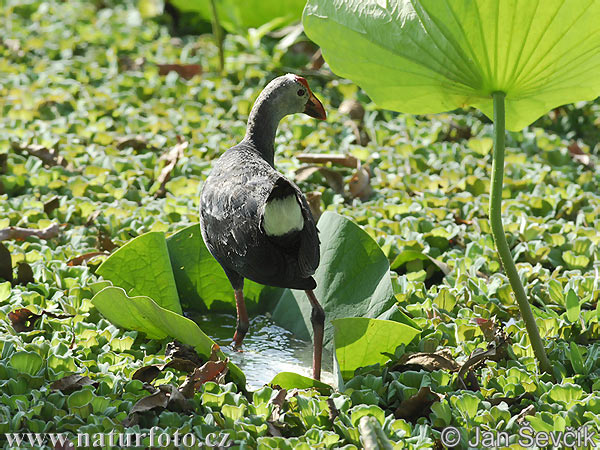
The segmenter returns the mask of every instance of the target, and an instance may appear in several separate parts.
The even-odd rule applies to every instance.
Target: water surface
[[[308,377],[312,377],[312,343],[298,339],[290,332],[273,323],[271,319],[264,315],[260,315],[250,318],[250,328],[244,340],[241,352],[233,350],[230,346],[235,329],[236,318],[232,315],[226,314],[213,314],[195,318],[202,330],[220,345],[223,352],[245,373],[249,390],[254,390],[270,382],[274,376],[283,371],[294,372]],[[332,353],[324,349],[321,378],[325,383],[333,384],[334,377],[332,373]]]

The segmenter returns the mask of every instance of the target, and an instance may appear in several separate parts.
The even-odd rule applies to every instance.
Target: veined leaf
[[[393,353],[399,345],[410,343],[421,331],[402,323],[386,320],[382,320],[357,317],[333,320],[333,324],[335,332],[335,354],[340,372],[344,380],[349,379],[357,368],[378,363],[385,363],[389,358],[384,353]]]
[[[128,295],[150,297],[160,306],[176,313],[182,314],[179,298],[170,262],[164,233],[158,232],[150,232],[133,239],[116,251],[99,266],[96,273],[111,281],[115,285],[124,289]]]
[[[519,131],[553,108],[563,104],[596,98],[600,93],[600,77],[589,76],[600,69],[600,47],[597,42],[600,31],[600,2],[592,0],[486,0],[309,0],[304,12],[303,23],[307,35],[322,47],[324,57],[334,72],[359,84],[380,107],[413,114],[436,113],[473,105],[491,118],[493,114],[492,93],[498,91],[506,92],[506,129]]]

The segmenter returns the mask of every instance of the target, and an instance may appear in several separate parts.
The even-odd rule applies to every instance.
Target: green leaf
[[[590,260],[588,256],[584,255],[579,255],[569,249],[562,254],[562,259],[570,269],[584,269],[588,267]]]
[[[322,382],[291,372],[280,372],[273,378],[269,384],[273,386],[278,385],[282,388],[289,390],[294,388],[299,389],[305,389],[314,388],[324,395],[328,395],[333,391],[332,387]]]
[[[449,312],[452,311],[457,301],[455,296],[449,291],[447,287],[442,287],[434,300],[434,304],[438,305],[438,307]]]
[[[567,295],[566,300],[566,308],[567,318],[571,323],[575,322],[579,319],[580,311],[580,305],[579,298],[573,289],[570,289]]]
[[[476,394],[468,392],[463,392],[462,394],[451,396],[451,402],[455,408],[457,408],[465,419],[471,419],[475,418],[481,400]]]
[[[234,293],[233,289],[222,268],[207,249],[202,238],[199,223],[183,229],[167,239],[168,252],[179,296],[185,308],[194,309],[202,311],[210,310],[224,312],[236,312]],[[257,310],[259,302],[266,304],[281,297],[282,289],[264,286],[246,279],[244,285],[244,295],[248,311],[253,312]]]
[[[34,352],[24,351],[18,351],[13,354],[10,359],[10,365],[15,369],[22,373],[25,373],[31,375],[36,375],[43,366],[43,360],[39,354]]]
[[[561,283],[553,279],[549,281],[548,288],[550,297],[553,302],[559,305],[565,305],[565,299],[563,289]]]
[[[107,287],[95,295],[92,299],[94,306],[110,321],[117,326],[127,329],[145,332],[150,339],[162,339],[169,336],[191,346],[205,359],[209,359],[214,341],[201,330],[196,323],[189,319],[160,306],[150,298],[145,296],[128,297],[123,289],[116,287]],[[243,386],[245,385],[245,377],[239,368],[230,362],[229,369],[235,380]],[[224,359],[225,355],[219,350],[219,356]]]
[[[571,340],[570,345],[570,349],[569,358],[571,362],[573,368],[576,373],[580,374],[587,375],[587,371],[577,344]]]
[[[333,320],[333,324],[335,332],[335,354],[339,369],[344,380],[351,378],[357,368],[379,363],[384,363],[389,359],[384,353],[393,353],[399,345],[410,343],[421,331],[405,324],[387,320],[382,320],[357,317]]]
[[[0,302],[2,302],[10,297],[11,289],[11,283],[7,281],[7,282],[0,283]]]
[[[300,20],[306,0],[216,0],[217,12],[220,22],[227,31],[237,32],[251,28],[257,28],[276,19],[280,19],[282,26],[291,22]],[[172,4],[181,11],[198,12],[205,20],[210,21],[212,17],[210,0],[173,0]]]
[[[413,114],[436,113],[472,105],[493,118],[492,93],[498,91],[506,92],[506,129],[518,131],[555,107],[568,103],[596,98],[600,93],[600,78],[589,76],[600,68],[600,49],[595,39],[589,38],[600,33],[600,3],[592,0],[546,0],[541,8],[537,2],[496,0],[481,2],[470,0],[399,0],[383,2],[379,0],[308,0],[302,23],[309,38],[321,46],[324,58],[337,75],[348,78],[360,85],[380,107]]]
[[[383,425],[385,420],[385,412],[379,407],[375,405],[357,405],[350,410],[351,421],[353,426],[357,427],[361,418],[365,416],[371,416],[377,419],[380,425]]]
[[[109,280],[115,285],[123,288],[130,296],[146,296],[151,298],[160,306],[178,314],[182,313],[174,277],[172,271],[164,233],[158,232],[150,232],[133,239],[116,251],[99,266],[96,273]]]
[[[368,234],[352,221],[338,214],[328,211],[323,214],[318,222],[321,260],[314,277],[317,283],[315,294],[325,311],[326,319],[324,343],[329,346],[333,339],[332,321],[338,318],[351,317],[366,317],[377,318],[389,313],[390,308],[396,309],[389,269],[389,262],[377,244]],[[311,306],[303,291],[286,290],[273,312],[274,321],[304,339],[309,339],[312,334],[311,315]]]

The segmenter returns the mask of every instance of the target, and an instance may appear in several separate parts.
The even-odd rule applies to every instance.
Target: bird
[[[281,119],[290,114],[302,113],[325,121],[326,113],[323,105],[312,92],[306,79],[294,74],[286,74],[270,81],[259,95],[250,112],[244,137],[240,142],[223,153],[214,164],[203,186],[200,201],[200,223],[202,236],[208,250],[222,267],[233,288],[237,313],[236,328],[232,344],[238,350],[249,328],[249,321],[243,293],[244,278],[268,286],[304,290],[311,305],[311,322],[313,329],[313,379],[320,380],[325,313],[314,293],[316,282],[313,276],[319,264],[320,254],[318,231],[306,198],[297,185],[275,169],[274,160],[276,132]]]

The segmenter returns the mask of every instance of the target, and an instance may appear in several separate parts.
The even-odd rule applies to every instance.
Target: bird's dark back
[[[200,214],[202,233],[208,249],[229,275],[233,273],[262,284],[300,289],[312,289],[317,285],[312,277],[319,263],[319,242],[315,223],[305,198],[296,185],[288,180],[267,163],[251,145],[243,142],[225,152],[214,165],[212,171],[203,188],[201,199]],[[294,192],[298,199],[304,220],[304,226],[301,230],[282,237],[274,238],[266,234],[262,223],[265,206],[270,197],[282,192]]]

